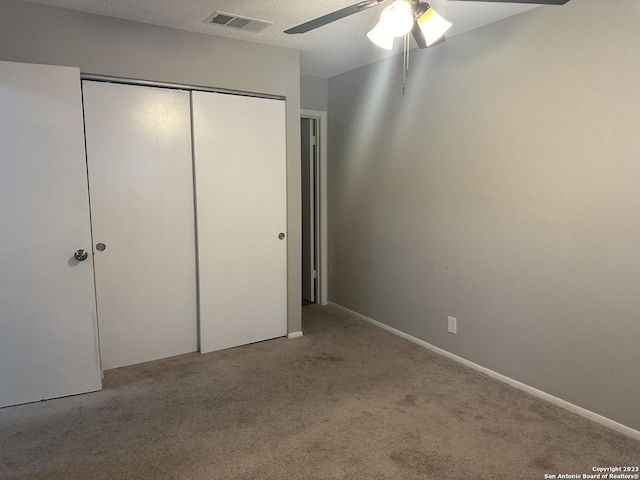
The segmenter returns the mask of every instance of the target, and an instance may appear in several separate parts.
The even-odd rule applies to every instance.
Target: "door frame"
[[[315,119],[317,123],[316,142],[318,150],[318,160],[315,173],[316,185],[316,196],[315,200],[316,212],[315,218],[316,222],[316,237],[315,248],[317,269],[316,286],[316,302],[322,305],[328,305],[328,262],[327,197],[327,135],[328,129],[327,112],[314,110],[301,109],[300,114],[301,119],[306,118]]]

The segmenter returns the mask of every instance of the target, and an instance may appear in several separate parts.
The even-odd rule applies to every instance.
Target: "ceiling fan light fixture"
[[[412,8],[409,2],[405,0],[396,0],[389,6],[384,9],[381,15],[380,22],[382,22],[388,30],[389,33],[395,37],[402,37],[410,32],[413,26],[414,19],[412,12]]]
[[[392,50],[394,42],[395,37],[388,32],[384,25],[382,21],[379,21],[373,29],[367,33],[367,37],[375,44],[380,47],[387,50]]]
[[[440,40],[447,31],[451,28],[452,24],[437,13],[433,8],[429,7],[426,12],[417,19],[417,22],[424,36],[427,46],[430,46]]]
[[[379,22],[376,25],[367,35],[371,41],[382,48],[389,50],[393,49],[393,42],[395,37],[403,37],[411,31],[414,21],[411,4],[406,0],[396,0],[382,11]]]

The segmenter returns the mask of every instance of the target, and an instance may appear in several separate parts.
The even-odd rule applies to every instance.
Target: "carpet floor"
[[[0,409],[0,479],[302,479],[473,479],[544,479],[546,474],[591,474],[593,467],[632,466],[640,464],[639,442],[489,378],[362,321],[334,307],[307,306],[303,309],[304,337],[290,340],[283,338],[205,355],[193,354],[107,371],[101,392]]]

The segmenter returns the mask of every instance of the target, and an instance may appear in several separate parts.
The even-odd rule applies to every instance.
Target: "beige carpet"
[[[281,339],[206,355],[193,354],[107,372],[102,392],[0,410],[0,478],[7,479],[476,479],[543,479],[545,474],[590,474],[592,467],[636,465],[640,462],[640,443],[601,426],[490,379],[332,308],[315,306],[304,307],[304,337],[291,340]]]

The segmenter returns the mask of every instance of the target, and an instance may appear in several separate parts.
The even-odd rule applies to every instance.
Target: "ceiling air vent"
[[[222,26],[255,33],[258,33],[274,23],[272,22],[261,20],[220,12],[216,12],[206,19],[204,23],[215,25]]]

